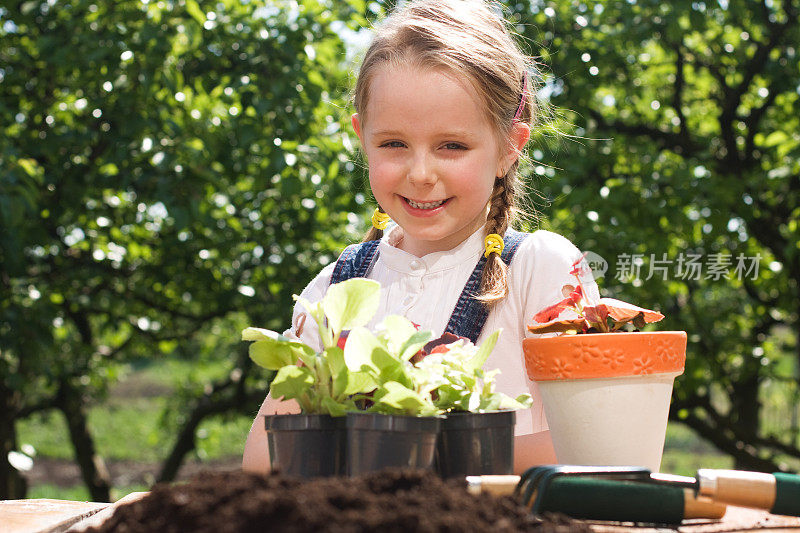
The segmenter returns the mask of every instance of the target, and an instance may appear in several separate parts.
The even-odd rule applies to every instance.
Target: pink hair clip
[[[522,93],[520,103],[518,108],[513,119],[514,123],[515,122],[519,121],[525,106],[528,90],[528,74],[527,70],[523,72],[523,78]]]

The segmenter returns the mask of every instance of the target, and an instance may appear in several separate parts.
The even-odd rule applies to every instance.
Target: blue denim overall
[[[462,291],[449,320],[445,331],[469,339],[475,343],[480,335],[488,316],[488,309],[484,304],[473,297],[480,293],[480,284],[483,268],[488,260],[482,255]],[[379,240],[375,240],[348,246],[342,253],[338,259],[331,280],[331,284],[358,277],[367,277],[379,254],[378,250]],[[508,229],[504,237],[504,247],[500,257],[508,267],[517,249],[521,243],[529,234]]]

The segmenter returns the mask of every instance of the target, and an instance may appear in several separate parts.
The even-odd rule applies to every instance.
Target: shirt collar
[[[384,235],[379,245],[380,258],[390,269],[404,273],[420,273],[419,264],[424,265],[426,274],[461,266],[466,262],[473,269],[484,249],[483,238],[484,227],[480,228],[451,250],[435,252],[418,257],[397,247],[403,236],[403,229],[397,225],[393,225]]]

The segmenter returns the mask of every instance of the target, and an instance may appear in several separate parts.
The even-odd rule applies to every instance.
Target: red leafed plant
[[[631,324],[638,330],[644,327],[646,323],[657,322],[665,317],[659,312],[642,308],[622,301],[610,298],[602,298],[594,305],[589,302],[580,277],[585,274],[588,268],[582,257],[573,263],[571,273],[577,280],[577,286],[567,284],[562,287],[563,300],[542,310],[533,317],[536,323],[528,326],[530,332],[539,334],[544,333],[559,332],[568,334],[585,333],[602,333],[619,331],[627,324]],[[559,319],[559,315],[566,309],[574,311],[577,318]]]

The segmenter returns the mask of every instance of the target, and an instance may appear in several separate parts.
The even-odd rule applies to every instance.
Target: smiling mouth
[[[446,203],[449,199],[431,202],[419,202],[403,197],[408,204],[412,207],[416,209],[420,209],[427,210],[434,209]]]

